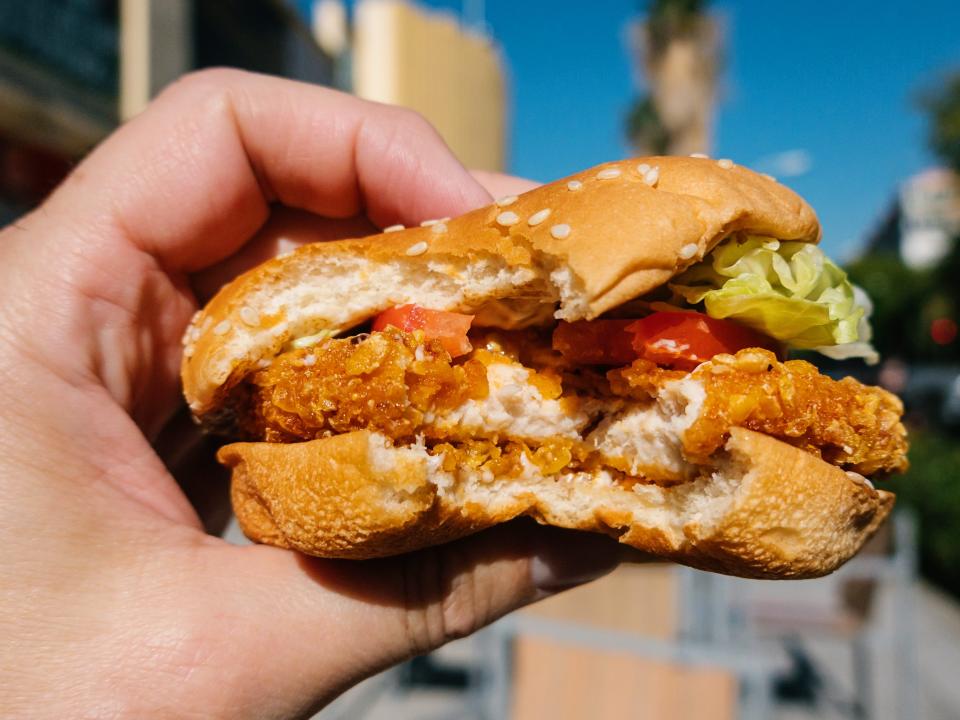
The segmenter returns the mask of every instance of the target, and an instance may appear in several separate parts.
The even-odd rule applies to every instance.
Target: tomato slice
[[[638,357],[633,345],[633,334],[626,329],[636,321],[632,319],[600,319],[590,321],[560,322],[554,332],[552,338],[552,345],[565,359],[578,364],[595,364],[618,365],[629,364]]]
[[[582,364],[625,365],[640,357],[664,366],[688,370],[720,353],[734,353],[743,348],[758,347],[769,349],[779,354],[781,349],[776,341],[762,334],[732,321],[715,319],[701,313],[681,311],[675,312],[666,311],[654,313],[642,319],[607,319],[559,323],[553,335],[553,347],[571,362]]]
[[[426,339],[437,339],[452,358],[468,353],[472,348],[467,336],[474,316],[470,315],[429,309],[413,304],[408,304],[389,309],[379,314],[372,323],[373,331],[380,331],[391,325],[405,332],[423,331]]]
[[[720,353],[735,353],[739,350],[750,347],[761,347],[780,353],[778,342],[767,336],[732,321],[711,318],[705,314],[692,312],[656,312],[629,325],[625,330],[633,335],[633,348],[638,356],[659,364],[690,371],[701,363]]]

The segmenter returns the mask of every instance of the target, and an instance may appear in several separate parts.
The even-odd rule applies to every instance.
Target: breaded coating
[[[906,432],[901,420],[903,406],[899,398],[881,388],[866,386],[850,377],[838,381],[822,374],[810,363],[800,360],[780,362],[772,352],[759,349],[745,349],[735,355],[721,354],[697,367],[691,374],[706,388],[706,398],[700,415],[684,435],[683,449],[688,458],[694,461],[705,459],[725,444],[731,427],[739,426],[770,435],[821,457],[829,463],[867,475],[905,470],[908,466]],[[608,375],[612,391],[620,396],[642,399],[653,397],[664,383],[686,376],[683,372],[663,369],[648,361],[638,359],[630,366],[610,371]]]
[[[382,332],[342,339],[329,339],[309,348],[292,350],[277,357],[268,367],[253,374],[250,380],[252,412],[244,429],[247,437],[273,442],[288,442],[313,439],[366,428],[378,430],[397,440],[413,440],[423,424],[425,415],[451,409],[470,399],[483,399],[488,393],[485,367],[475,359],[454,365],[449,355],[437,341],[424,341],[423,337],[389,328]]]
[[[486,367],[492,362],[519,362],[535,371],[528,378],[543,397],[567,400],[572,413],[585,398],[607,398],[610,409],[621,406],[625,397],[647,404],[657,399],[666,383],[691,376],[703,386],[706,395],[698,416],[680,438],[683,455],[688,462],[704,463],[728,441],[730,428],[738,426],[773,436],[838,466],[868,476],[907,469],[907,446],[900,399],[881,388],[866,386],[851,378],[835,381],[804,360],[781,362],[768,350],[748,349],[733,355],[718,355],[690,373],[662,368],[644,359],[603,374],[593,367],[564,367],[538,337],[525,339],[502,333],[478,333],[472,337],[476,349],[467,357],[453,361],[439,343],[391,328],[385,331],[342,339],[327,339],[310,348],[288,351],[249,378],[245,436],[270,442],[297,442],[370,427],[400,442],[411,442],[424,435],[429,442],[475,440],[463,461],[482,457],[518,465],[519,451],[491,450],[480,429],[475,437],[435,422],[471,400],[483,400],[491,396]],[[536,452],[543,440],[506,436],[500,440],[525,442],[527,460],[548,465],[587,462],[590,454],[584,428],[583,439]],[[530,413],[543,412],[531,406]]]

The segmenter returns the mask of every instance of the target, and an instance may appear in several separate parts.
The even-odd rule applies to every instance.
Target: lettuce
[[[781,241],[759,236],[734,236],[720,244],[701,262],[694,265],[675,278],[669,286],[675,295],[692,305],[703,303],[705,312],[711,317],[732,319],[779,340],[791,348],[815,350],[839,359],[861,357],[870,362],[876,362],[876,353],[870,345],[869,300],[849,282],[844,271],[827,258],[818,247],[809,243]]]

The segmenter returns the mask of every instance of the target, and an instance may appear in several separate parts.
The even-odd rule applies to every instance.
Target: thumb
[[[233,615],[234,637],[243,640],[233,651],[233,663],[245,668],[258,667],[258,676],[240,681],[235,690],[250,697],[236,698],[238,707],[250,708],[253,717],[306,713],[321,707],[352,684],[406,658],[435,649],[450,640],[467,635],[516,608],[612,571],[620,557],[620,545],[606,536],[542,527],[523,519],[456,542],[392,558],[369,561],[322,560],[263,546],[231,549],[242,574],[256,585],[243,591],[240,613]]]

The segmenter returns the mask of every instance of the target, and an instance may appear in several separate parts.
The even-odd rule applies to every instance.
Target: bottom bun
[[[849,559],[874,532],[893,507],[894,495],[874,489],[867,481],[773,438],[735,427],[724,449],[698,479],[671,487],[618,481],[606,470],[543,475],[530,463],[519,477],[498,477],[462,466],[451,472],[443,471],[443,456],[430,456],[423,446],[395,447],[383,436],[366,430],[297,444],[235,443],[220,449],[219,460],[232,469],[232,500],[242,530],[254,541],[297,550],[314,556],[359,559],[387,556],[442,543],[524,515],[548,525],[606,533],[639,550],[697,568],[752,578],[806,578],[827,574]]]

